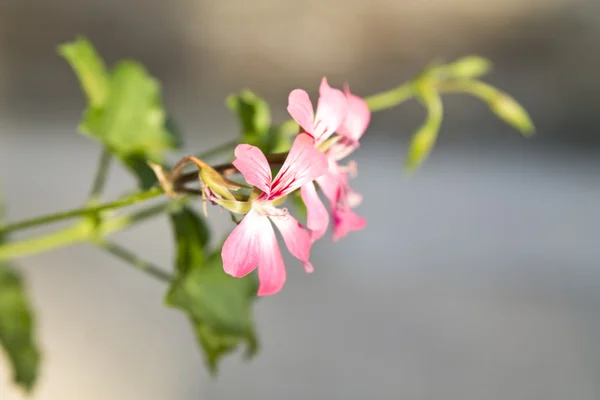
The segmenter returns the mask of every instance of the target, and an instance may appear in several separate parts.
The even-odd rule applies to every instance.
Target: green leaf
[[[297,123],[293,120],[289,120],[276,126],[272,126],[269,134],[270,136],[271,149],[270,150],[271,153],[281,153],[288,152],[290,149],[293,141],[299,132],[299,127]]]
[[[210,240],[210,231],[204,219],[199,216],[191,209],[184,207],[178,212],[171,214],[171,222],[176,242],[177,253],[176,258],[176,266],[177,276],[185,276],[191,269],[202,268],[205,260],[205,249]]]
[[[170,142],[175,149],[181,149],[183,145],[183,134],[179,125],[172,116],[167,116],[165,123],[165,128],[170,138]]]
[[[216,252],[207,260],[201,268],[190,268],[182,278],[175,281],[170,289],[166,299],[167,304],[186,310],[193,319],[207,325],[216,333],[224,334],[243,335],[248,334],[252,329],[251,309],[252,304],[251,299],[255,296],[258,289],[257,281],[254,274],[241,278],[234,278],[224,272],[220,252]]]
[[[440,96],[428,82],[421,82],[416,88],[420,101],[424,104],[427,109],[428,114],[425,122],[417,131],[413,136],[409,148],[406,164],[405,164],[410,173],[417,169],[429,155],[435,144],[441,124],[443,116],[443,106]]]
[[[40,358],[40,353],[34,335],[35,324],[33,311],[25,292],[23,283],[18,273],[7,263],[1,261],[0,266],[0,343],[7,353],[13,370],[13,379],[15,383],[23,387],[29,393],[33,388],[37,378]],[[0,245],[4,238],[0,236]],[[0,202],[0,219],[2,213]]]
[[[147,189],[157,182],[146,163],[147,159],[161,164],[165,150],[181,147],[181,135],[177,126],[172,118],[167,118],[162,102],[160,86],[157,80],[152,77],[140,63],[133,61],[120,61],[111,73],[107,72],[104,63],[90,42],[83,37],[76,40],[59,46],[59,52],[69,63],[77,75],[88,100],[88,106],[79,125],[79,130],[85,134],[99,140],[111,150],[137,177],[141,188]]]
[[[142,190],[147,190],[155,186],[158,182],[156,175],[147,163],[147,158],[142,154],[133,154],[131,155],[121,156],[121,160],[130,171],[134,174],[138,181],[138,187]],[[178,148],[180,148],[182,144],[182,135],[175,121],[168,117],[165,127],[174,144]]]
[[[32,308],[26,296],[21,277],[6,263],[0,263],[0,343],[5,350],[12,365],[14,382],[20,385],[28,392],[32,390],[37,379],[40,354],[34,338],[34,318]]]
[[[226,103],[229,109],[236,114],[241,125],[242,137],[242,142],[250,144],[258,147],[265,152],[271,152],[273,146],[270,127],[271,125],[271,116],[268,104],[261,98],[249,90],[244,90],[237,94],[232,94],[226,99]]]
[[[216,374],[219,359],[246,343],[246,356],[250,357],[256,353],[258,345],[252,315],[252,307],[258,288],[258,282],[254,273],[242,278],[234,278],[224,273],[220,248],[207,257],[207,247],[209,240],[209,232],[202,219],[189,209],[185,209],[171,216],[171,220],[177,244],[177,252],[175,264],[177,274],[165,298],[165,304],[182,310],[190,318],[198,343],[202,347],[206,363],[211,373]]]
[[[99,108],[103,107],[107,98],[109,89],[109,76],[102,58],[99,56],[94,47],[85,37],[80,36],[75,41],[59,45],[58,52],[70,65],[77,75],[91,108]]]
[[[258,343],[254,331],[245,336],[228,335],[215,333],[208,325],[200,323],[196,323],[192,320],[196,337],[199,344],[204,349],[204,357],[208,367],[212,375],[216,374],[219,362],[223,357],[237,349],[241,345],[245,342],[246,346],[245,359],[251,359],[258,351]]]
[[[135,176],[138,182],[138,187],[142,190],[147,190],[153,187],[158,181],[155,174],[152,170],[147,164],[146,159],[143,155],[131,155],[121,157],[122,161],[125,165]]]
[[[115,68],[110,79],[109,94],[104,109],[88,112],[83,122],[83,127],[86,131],[98,137],[119,155],[142,154],[153,160],[161,160],[163,151],[175,147],[176,142],[165,128],[166,121],[165,112],[160,101],[160,87],[158,82],[150,76],[142,65],[133,61],[122,61]]]

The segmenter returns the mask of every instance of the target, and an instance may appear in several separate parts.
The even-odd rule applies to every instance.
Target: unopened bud
[[[437,128],[425,124],[415,133],[411,141],[409,148],[407,160],[405,166],[409,172],[416,170],[424,161],[430,153],[436,141],[438,134]]]
[[[225,178],[214,169],[205,167],[199,170],[199,178],[203,185],[207,188],[213,193],[223,198],[230,200],[235,200],[235,196],[231,193],[229,189],[233,189],[236,190],[234,186],[229,183],[230,181]]]
[[[462,78],[471,79],[478,78],[488,73],[492,67],[492,63],[488,60],[479,56],[467,56],[445,66],[443,70],[449,78]]]
[[[526,110],[514,99],[505,93],[498,91],[497,95],[489,102],[490,109],[501,119],[506,123],[519,131],[524,135],[528,136],[534,134],[535,128]]]

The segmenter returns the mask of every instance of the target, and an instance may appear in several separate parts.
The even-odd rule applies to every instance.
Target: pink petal
[[[246,144],[241,144],[236,147],[234,154],[235,154],[236,160],[232,163],[240,172],[248,183],[256,187],[268,195],[270,193],[271,181],[272,176],[270,166],[265,156],[259,148]]]
[[[272,295],[280,291],[286,280],[286,272],[284,263],[274,230],[269,222],[269,229],[264,231],[261,240],[261,244],[260,263],[258,267],[259,285],[258,296]]]
[[[314,184],[310,182],[301,187],[301,197],[307,208],[307,226],[311,233],[311,242],[314,242],[322,237],[326,232],[329,222],[329,213],[325,206],[319,197],[315,188]]]
[[[358,141],[365,132],[369,124],[371,117],[371,113],[366,102],[361,98],[355,95],[351,94],[348,85],[345,85],[345,93],[348,106],[348,110],[346,118],[337,130],[337,133],[354,141]]]
[[[312,135],[313,131],[314,114],[313,107],[307,92],[301,89],[295,89],[289,94],[287,110],[294,120],[307,132]]]
[[[264,250],[264,242],[270,231],[271,235],[274,236],[273,228],[269,222],[267,217],[261,215],[252,209],[234,229],[228,237],[225,242],[222,249],[222,254],[223,264],[225,272],[235,277],[242,277],[253,271],[259,264],[261,260],[261,255]]]
[[[361,194],[348,186],[347,188],[346,199],[348,207],[352,208],[356,208],[358,206],[362,203],[363,197]]]
[[[335,169],[330,168],[328,172],[324,175],[316,179],[317,182],[321,190],[329,201],[332,204],[336,202],[338,198],[338,191],[340,191],[344,183],[343,177],[342,173]]]
[[[303,133],[297,136],[282,167],[273,182],[270,199],[280,198],[292,192],[307,183],[314,180],[328,171],[328,160],[326,155],[314,148],[314,139],[307,134]]]
[[[346,117],[348,110],[346,96],[340,90],[331,88],[324,76],[320,86],[320,96],[318,102],[314,126],[315,128],[313,134],[318,145],[331,136],[339,127]]]
[[[366,220],[355,213],[350,208],[344,207],[336,207],[332,209],[333,227],[333,232],[332,237],[334,241],[337,241],[348,234],[349,232],[363,229],[366,225]]]
[[[285,214],[287,215],[270,217],[271,221],[277,226],[283,237],[285,243],[290,253],[303,262],[306,272],[312,272],[313,268],[309,261],[310,251],[312,242],[311,241],[310,235],[298,221],[294,217],[289,214]]]
[[[357,140],[350,139],[346,137],[341,137],[341,139],[337,142],[332,145],[327,152],[328,157],[333,160],[337,161],[341,160],[345,158],[361,146]]]

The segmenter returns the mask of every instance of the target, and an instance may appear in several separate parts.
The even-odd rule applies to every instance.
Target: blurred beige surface
[[[359,173],[355,186],[364,193],[367,229],[335,245],[320,243],[314,251],[315,274],[306,276],[294,261],[288,261],[289,281],[281,295],[260,301],[257,318],[263,348],[257,359],[245,364],[235,355],[225,361],[219,379],[209,379],[184,316],[161,306],[164,287],[91,247],[83,245],[21,260],[37,308],[45,362],[35,400],[275,399],[532,399],[598,399],[600,363],[598,303],[600,298],[598,238],[600,234],[598,140],[600,4],[595,1],[347,1],[317,2],[255,1],[0,1],[0,185],[13,220],[79,205],[87,195],[99,148],[74,132],[84,102],[73,74],[55,52],[55,45],[82,33],[90,37],[109,63],[126,56],[141,60],[164,84],[167,107],[182,124],[187,140],[186,152],[196,152],[234,137],[237,124],[222,105],[226,94],[246,86],[257,90],[272,103],[277,118],[284,118],[288,90],[301,86],[315,94],[320,76],[327,75],[336,86],[348,80],[359,95],[373,93],[407,80],[434,58],[480,53],[492,58],[498,67],[491,80],[516,97],[530,110],[540,135],[527,141],[493,119],[484,107],[469,99],[449,98],[440,145],[422,171],[410,180],[399,173],[407,138],[425,116],[416,103],[377,115],[358,155]],[[166,221],[159,219],[118,236],[120,241],[168,269],[173,248]],[[115,166],[106,197],[116,198],[134,182]],[[5,363],[0,360],[0,400],[22,399],[10,386]],[[213,209],[210,217],[222,234],[230,227],[228,220]],[[399,185],[382,191],[382,183],[391,180]]]

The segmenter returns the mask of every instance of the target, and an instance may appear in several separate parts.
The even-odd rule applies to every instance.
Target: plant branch
[[[99,199],[101,195],[107,180],[110,163],[113,157],[107,147],[104,147],[101,154],[97,169],[96,175],[93,183],[88,201],[88,204],[92,204],[96,203]]]
[[[170,202],[152,206],[128,215],[111,219],[98,223],[91,218],[84,219],[69,227],[47,234],[19,241],[3,243],[0,247],[0,261],[3,261],[27,255],[31,255],[44,252],[50,250],[66,247],[73,244],[94,240],[99,240],[111,234],[158,215],[171,210],[177,202]]]
[[[98,247],[129,264],[137,269],[142,271],[164,282],[169,282],[173,279],[171,275],[158,266],[142,259],[129,250],[115,243],[108,241],[100,241],[96,243]]]
[[[406,101],[412,98],[415,94],[413,87],[413,82],[409,81],[393,89],[369,96],[364,98],[371,112],[377,112],[397,106]]]
[[[2,235],[19,230],[25,229],[54,222],[70,219],[77,217],[96,214],[102,211],[121,208],[138,203],[142,201],[157,197],[163,194],[162,188],[153,188],[146,191],[136,193],[108,203],[88,206],[78,209],[50,214],[10,224],[0,226],[0,235]]]

